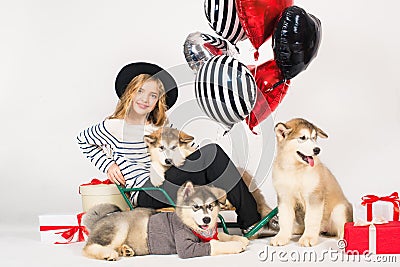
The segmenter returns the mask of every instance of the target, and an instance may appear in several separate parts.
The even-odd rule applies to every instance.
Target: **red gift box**
[[[356,253],[363,254],[369,252],[377,254],[400,254],[400,232],[399,209],[400,201],[398,197],[398,193],[395,192],[388,196],[380,197],[373,195],[367,195],[362,198],[362,202],[361,204],[367,207],[367,222],[355,222],[357,223],[349,222],[344,225],[344,239],[347,244],[345,249],[346,253],[352,254]],[[385,201],[393,203],[393,221],[386,221],[379,218],[373,218],[372,204],[378,201]]]
[[[376,254],[400,254],[400,221],[392,221],[382,224],[374,224],[376,231]],[[355,250],[361,255],[365,253],[370,250],[369,245],[370,229],[370,225],[360,226],[354,226],[354,222],[349,222],[345,224],[344,233],[344,239],[346,240],[347,244],[345,251],[351,255]],[[374,234],[372,229],[371,234]]]

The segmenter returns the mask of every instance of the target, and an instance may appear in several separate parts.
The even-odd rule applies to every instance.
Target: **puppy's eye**
[[[159,148],[160,150],[164,150],[166,148],[164,146],[160,146]]]
[[[302,136],[298,138],[298,142],[301,143],[306,141],[307,139],[307,137],[306,136]]]
[[[208,206],[207,204],[207,210],[208,208],[211,212],[213,210],[214,206],[213,204],[209,204]]]
[[[200,206],[196,204],[195,203],[192,207],[194,211],[196,211],[200,209]]]
[[[175,145],[171,147],[171,150],[174,150],[178,147]]]

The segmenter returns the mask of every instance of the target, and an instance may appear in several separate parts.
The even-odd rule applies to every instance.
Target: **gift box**
[[[378,202],[373,204],[373,217],[377,218],[381,218],[386,220],[388,221],[392,221],[393,219],[393,204],[389,202]],[[367,210],[365,206],[360,203],[353,203],[353,217],[354,221],[368,221],[368,219]]]
[[[345,251],[350,254],[358,253],[360,254],[364,254],[368,252],[376,254],[400,254],[400,233],[399,210],[400,201],[396,192],[388,196],[380,197],[372,195],[367,195],[362,198],[362,206],[366,206],[366,219],[354,217],[355,222],[349,222],[344,225],[344,239],[346,242],[346,246]],[[375,215],[375,209],[372,211],[372,204],[378,201],[391,202],[393,212],[391,218],[385,218],[380,215],[389,213],[386,212],[382,213],[378,216]],[[357,210],[354,214],[360,214]]]
[[[361,255],[365,253],[370,252],[377,254],[400,254],[400,221],[390,221],[390,222],[379,224],[375,224],[360,226],[354,226],[354,222],[349,222],[345,224],[344,233],[344,238],[347,244],[345,251],[352,254],[356,251]]]
[[[95,205],[103,203],[109,203],[117,205],[121,210],[128,210],[129,206],[128,205],[115,184],[108,180],[102,181],[97,179],[93,179],[90,183],[80,185],[79,190],[82,197],[82,207],[84,212],[85,212]]]
[[[82,223],[82,217],[84,213],[69,215],[40,215],[39,218],[40,231],[41,241],[48,244],[67,244],[77,242],[81,242],[86,240],[88,235],[88,231],[86,227]]]

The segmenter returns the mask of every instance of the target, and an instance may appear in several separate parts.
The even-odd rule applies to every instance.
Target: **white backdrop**
[[[216,36],[208,25],[204,13],[202,0],[181,1],[175,0],[166,1],[154,0],[139,1],[119,0],[107,1],[1,0],[0,17],[0,110],[2,115],[0,167],[1,187],[0,224],[12,224],[37,225],[37,214],[71,213],[80,211],[81,207],[78,185],[96,177],[105,178],[81,153],[76,142],[76,135],[82,130],[111,114],[118,100],[114,92],[114,79],[119,69],[128,62],[137,61],[154,62],[166,68],[186,64],[183,53],[183,42],[189,33],[199,31]],[[400,181],[398,172],[400,140],[400,90],[398,82],[400,56],[397,50],[400,46],[398,19],[399,1],[345,0],[328,1],[312,0],[294,0],[295,4],[318,17],[322,23],[322,40],[318,55],[306,70],[293,79],[287,95],[278,109],[273,115],[274,123],[297,117],[303,117],[313,122],[328,133],[329,139],[321,141],[322,159],[334,173],[351,201],[358,201],[361,196],[368,193],[387,194],[400,189]],[[246,40],[238,45],[241,51],[240,59],[246,64],[254,64],[250,42]],[[271,41],[267,41],[262,47],[259,63],[272,59]],[[276,200],[269,178],[261,186],[272,206]],[[182,86],[178,102],[193,96],[193,85]]]

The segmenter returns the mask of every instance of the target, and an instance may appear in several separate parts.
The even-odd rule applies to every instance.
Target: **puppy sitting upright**
[[[320,231],[333,236],[343,237],[344,227],[345,222],[352,221],[352,207],[344,195],[338,183],[333,175],[320,161],[317,156],[320,152],[320,148],[316,146],[317,137],[328,138],[326,133],[311,123],[303,119],[293,119],[285,123],[279,123],[274,127],[277,139],[277,152],[273,167],[272,179],[278,198],[279,220],[280,230],[278,234],[270,240],[271,245],[284,245],[288,243],[293,233],[302,235],[298,243],[303,246],[312,246],[317,244]],[[297,225],[293,224],[296,219]]]
[[[144,140],[148,146],[151,159],[150,178],[151,183],[155,186],[159,186],[163,183],[165,179],[164,175],[166,170],[173,165],[179,167],[183,164],[187,156],[195,151],[195,147],[191,146],[194,137],[176,129],[168,127],[162,127],[149,135],[145,135]]]

